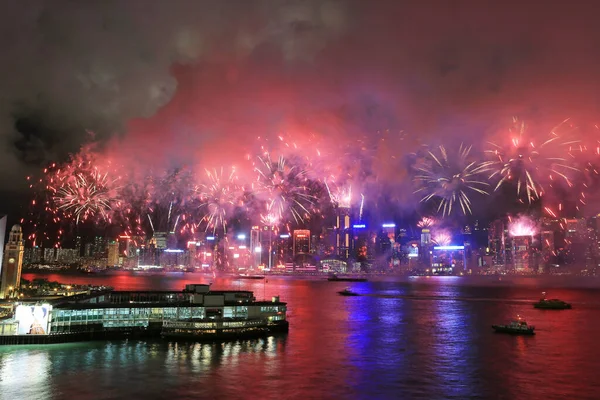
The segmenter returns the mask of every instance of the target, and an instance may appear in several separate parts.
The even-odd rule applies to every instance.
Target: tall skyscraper
[[[283,265],[293,262],[292,236],[288,233],[280,233],[274,242],[274,248],[275,258],[274,265],[275,267]]]
[[[426,247],[428,247],[431,243],[431,232],[429,228],[423,228],[421,231],[421,246],[425,248]]]
[[[167,246],[168,242],[168,236],[167,232],[154,232],[153,237],[154,240],[155,238],[155,244],[157,249],[165,249],[169,246]]]
[[[80,257],[81,255],[83,241],[81,236],[76,236],[75,243],[75,248],[77,252],[77,257]]]
[[[115,241],[111,241],[108,245],[108,255],[107,266],[113,267],[119,265],[119,243]]]
[[[531,252],[532,236],[515,236],[512,241],[513,245],[513,259],[514,267],[516,271],[528,271],[532,267],[531,262]]]
[[[541,233],[542,257],[544,262],[548,263],[552,260],[555,253],[555,232],[551,230],[543,230]]]
[[[21,271],[24,251],[24,247],[22,229],[20,225],[14,225],[9,234],[9,240],[5,248],[1,276],[2,280],[0,286],[0,298],[9,298],[17,295],[20,287]]]
[[[336,252],[339,257],[343,259],[349,258],[350,252],[351,226],[350,208],[341,207],[337,209],[336,222]]]
[[[258,226],[254,226],[251,228],[250,239],[250,248],[253,255],[252,260],[252,266],[256,268],[261,264],[261,257],[262,249],[260,237],[261,237],[261,231]]]
[[[197,263],[198,263],[197,256],[197,248],[200,243],[194,240],[190,241],[189,240],[187,244],[188,258],[188,264],[187,262],[188,267],[190,267],[194,268],[198,266]]]

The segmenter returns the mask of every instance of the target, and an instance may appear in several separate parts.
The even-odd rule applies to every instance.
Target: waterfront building
[[[79,262],[80,260],[79,252],[75,249],[71,248],[55,248],[55,258],[56,262],[64,264],[71,264]]]
[[[434,246],[432,252],[431,273],[438,275],[446,275],[459,274],[465,271],[467,264],[466,259],[465,246],[461,245],[450,245],[446,246]]]
[[[4,250],[4,255],[1,273],[0,296],[3,299],[17,296],[20,285],[24,248],[22,229],[20,225],[13,225],[9,234],[9,239]]]
[[[85,294],[52,299],[45,302],[23,300],[14,306],[14,318],[0,323],[0,331],[10,331],[13,335],[30,338],[45,335],[47,339],[36,341],[40,343],[51,343],[55,340],[64,341],[101,337],[128,337],[133,332],[148,336],[208,338],[234,337],[287,331],[286,304],[275,297],[270,301],[257,301],[252,291],[210,291],[210,285],[192,284],[182,291],[95,291]],[[26,339],[14,340],[2,336],[2,344],[27,343]]]
[[[43,249],[40,248],[36,246],[37,247],[30,248],[26,248],[24,249],[24,253],[23,264],[25,265],[38,264],[42,262]]]

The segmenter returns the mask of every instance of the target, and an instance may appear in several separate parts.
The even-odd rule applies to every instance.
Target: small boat
[[[366,278],[356,277],[352,277],[344,276],[340,277],[336,275],[332,275],[326,279],[328,279],[328,281],[334,281],[353,282],[366,282],[369,280]]]
[[[254,275],[240,274],[238,277],[238,279],[251,279],[258,280],[263,279],[266,277],[263,275]]]
[[[357,293],[352,291],[348,288],[343,289],[345,290],[339,291],[338,290],[338,294],[342,296],[359,296],[361,295]]]
[[[552,309],[559,310],[570,309],[572,308],[571,304],[558,299],[546,299],[546,293],[544,292],[542,293],[543,297],[539,301],[533,304],[533,307],[539,309]]]
[[[512,320],[509,324],[503,325],[492,325],[492,328],[498,333],[518,334],[525,335],[534,335],[535,327],[527,324],[527,322],[518,317],[517,320]]]

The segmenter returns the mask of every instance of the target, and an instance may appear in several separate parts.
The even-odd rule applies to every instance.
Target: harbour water
[[[470,399],[597,399],[600,388],[598,362],[600,352],[600,289],[590,288],[589,279],[580,285],[564,285],[531,278],[508,285],[491,281],[475,282],[455,277],[423,278],[403,280],[383,279],[362,283],[328,282],[322,278],[307,279],[270,277],[266,280],[240,280],[189,274],[149,275],[119,274],[102,276],[79,276],[37,275],[51,280],[106,285],[125,290],[178,290],[188,283],[212,283],[215,289],[253,290],[257,298],[279,295],[288,303],[289,335],[249,341],[204,344],[132,341],[82,343],[62,345],[0,347],[0,398],[23,399],[217,398],[236,399],[276,398],[287,399]],[[494,334],[490,325],[509,320],[519,314],[536,328],[537,335],[529,337]],[[534,310],[532,304],[545,289],[551,297],[560,298],[574,304],[572,311]],[[347,286],[363,296],[343,297],[335,293]]]

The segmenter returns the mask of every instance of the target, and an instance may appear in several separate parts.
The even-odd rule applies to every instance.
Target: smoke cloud
[[[248,162],[263,145],[277,155],[297,146],[305,157],[321,157],[314,174],[342,176],[366,189],[375,186],[390,193],[388,201],[407,201],[413,197],[408,189],[407,156],[424,145],[471,143],[480,148],[487,139],[502,140],[514,114],[534,125],[542,137],[567,116],[581,126],[581,137],[589,143],[598,140],[592,127],[598,116],[600,80],[595,79],[600,62],[597,50],[600,38],[592,2],[551,3],[541,8],[538,2],[506,1],[492,5],[470,0],[449,3],[382,1],[241,0],[92,2],[28,0],[5,6],[0,18],[4,62],[0,64],[0,185],[21,190],[16,183],[45,162],[63,159],[87,141],[92,130],[105,152],[133,169],[188,165],[197,168],[235,165],[243,172],[252,168]]]

